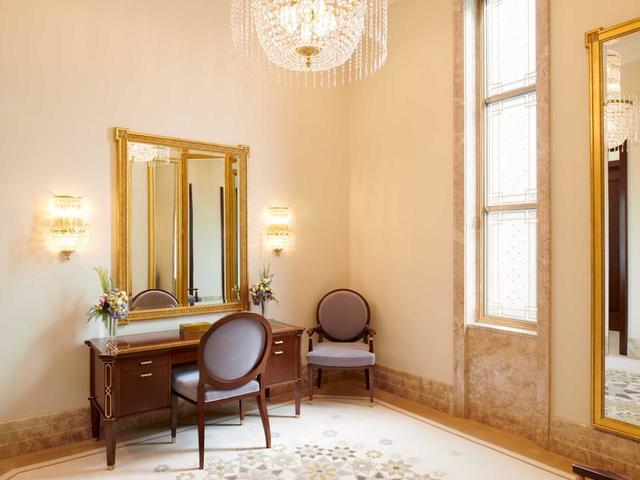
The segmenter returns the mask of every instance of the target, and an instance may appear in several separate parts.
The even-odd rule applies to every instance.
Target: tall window
[[[536,284],[537,257],[536,251],[537,189],[536,120],[536,15],[535,0],[483,0],[483,58],[481,99],[483,115],[480,158],[479,204],[481,221],[479,242],[480,274],[479,310],[482,321],[517,326],[535,326],[537,313]]]

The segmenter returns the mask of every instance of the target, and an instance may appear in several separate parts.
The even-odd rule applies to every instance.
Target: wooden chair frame
[[[197,389],[197,401],[193,400],[172,390],[171,419],[171,431],[172,439],[175,443],[177,424],[177,397],[197,406],[197,414],[199,453],[199,468],[204,469],[205,411],[205,405],[227,403],[231,401],[239,401],[239,414],[241,422],[244,423],[244,410],[243,399],[256,397],[265,435],[266,448],[271,448],[271,433],[267,408],[264,382],[262,378],[265,370],[272,341],[272,330],[268,321],[260,315],[248,312],[241,312],[228,315],[214,323],[211,327],[201,338],[198,349],[198,359],[199,381]],[[266,334],[264,350],[257,364],[250,372],[239,378],[231,380],[225,380],[212,375],[205,366],[204,351],[208,338],[221,327],[238,319],[252,319],[259,322],[264,329]],[[219,390],[229,390],[240,387],[252,380],[257,380],[261,388],[258,393],[250,393],[213,401],[205,402],[205,386],[209,385]]]
[[[373,338],[377,332],[369,326],[370,320],[370,308],[366,299],[359,293],[350,289],[336,289],[326,293],[318,303],[316,310],[316,326],[308,329],[306,333],[309,337],[308,344],[308,352],[313,351],[313,335],[317,333],[319,338],[318,342],[321,344],[324,338],[337,343],[343,343],[356,342],[360,340],[369,345],[369,352],[374,353],[374,345]],[[338,292],[349,292],[354,294],[361,298],[366,307],[367,317],[365,326],[361,332],[353,338],[345,340],[335,339],[322,329],[320,322],[320,307],[325,299],[329,296]],[[371,366],[365,367],[360,366],[354,367],[330,367],[307,363],[309,401],[313,401],[313,372],[317,369],[317,387],[321,388],[322,370],[364,370],[366,388],[369,390],[370,402],[373,403],[374,397],[374,384],[375,364]]]

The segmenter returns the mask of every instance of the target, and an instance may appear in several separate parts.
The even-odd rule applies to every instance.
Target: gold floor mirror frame
[[[131,249],[130,233],[131,229],[131,167],[128,156],[128,142],[134,142],[211,152],[238,157],[239,191],[239,241],[240,255],[239,268],[240,284],[239,301],[217,304],[186,306],[179,306],[175,308],[168,308],[131,311],[128,316],[122,323],[128,323],[132,321],[149,320],[220,312],[249,310],[248,279],[247,211],[247,162],[249,155],[249,146],[234,146],[196,141],[129,131],[125,128],[114,128],[117,153],[117,227],[116,276],[119,287],[130,293],[132,284],[130,267]],[[181,218],[186,218],[188,206],[183,198],[180,214]]]
[[[640,31],[640,18],[607,28],[598,29],[586,33],[585,40],[589,53],[590,91],[591,183],[592,211],[592,388],[591,403],[592,425],[597,428],[635,439],[640,439],[640,427],[605,416],[605,330],[605,244],[604,157],[605,151],[603,113],[604,97],[604,86],[607,80],[603,78],[603,44],[610,40]]]

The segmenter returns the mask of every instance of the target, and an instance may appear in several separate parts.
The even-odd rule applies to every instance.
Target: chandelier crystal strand
[[[618,150],[627,142],[627,147],[632,148],[640,145],[640,95],[636,92],[623,90],[621,79],[622,58],[619,52],[609,49],[606,55],[606,97],[604,107],[604,121],[606,142],[609,149]]]
[[[237,53],[255,66],[258,71],[285,85],[290,86],[313,83],[313,86],[338,86],[340,74],[343,84],[363,79],[374,74],[384,66],[387,55],[387,30],[388,0],[232,0],[231,17],[231,29],[233,44]],[[305,78],[300,80],[299,73],[304,73]]]

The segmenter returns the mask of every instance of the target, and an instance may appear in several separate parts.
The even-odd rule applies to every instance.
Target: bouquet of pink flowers
[[[265,313],[265,306],[268,302],[273,301],[277,302],[277,299],[271,285],[273,280],[274,274],[270,273],[270,266],[266,265],[260,272],[260,281],[249,288],[249,293],[253,304],[261,307],[263,317]]]
[[[102,267],[96,267],[95,269],[98,274],[103,292],[98,298],[98,304],[92,305],[87,313],[88,321],[99,318],[101,319],[107,328],[110,336],[115,336],[115,331],[118,321],[124,319],[128,314],[128,296],[126,292],[118,289],[114,286],[110,274]]]

